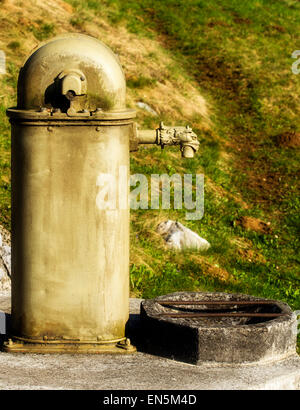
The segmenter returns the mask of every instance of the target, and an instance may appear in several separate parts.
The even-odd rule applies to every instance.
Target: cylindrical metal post
[[[28,60],[19,77],[19,99],[17,108],[8,110],[12,126],[12,342],[4,348],[12,352],[128,352],[134,350],[125,339],[125,326],[129,316],[129,210],[127,204],[129,168],[129,140],[133,132],[134,111],[125,109],[125,80],[119,63],[111,51],[99,41],[88,37],[71,35],[51,41],[36,51]],[[52,79],[63,78],[67,69],[83,72],[86,84],[78,96],[74,92],[74,101],[67,101],[64,96],[57,94],[61,88]],[[100,207],[99,195],[103,195],[107,181],[114,186],[115,201],[110,208]],[[39,109],[38,104],[46,102],[46,109]]]

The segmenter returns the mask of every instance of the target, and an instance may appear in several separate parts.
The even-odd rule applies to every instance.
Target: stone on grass
[[[11,279],[10,281],[11,273],[11,248],[9,244],[9,240],[6,240],[5,236],[2,232],[4,228],[1,227],[0,238],[0,290],[9,290],[11,286]]]
[[[159,224],[157,228],[157,232],[163,237],[168,247],[178,250],[191,249],[199,250],[204,251],[208,250],[210,246],[209,242],[194,232],[177,221],[168,220]]]
[[[158,113],[152,108],[147,104],[143,102],[137,102],[136,105],[140,108],[145,110],[151,114],[155,116],[158,116]]]

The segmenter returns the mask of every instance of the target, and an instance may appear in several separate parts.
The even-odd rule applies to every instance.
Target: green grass
[[[143,88],[145,87],[154,85],[156,82],[156,80],[152,78],[148,78],[143,76],[142,76],[135,78],[131,78],[127,79],[127,87],[134,88]]]
[[[55,25],[52,23],[46,23],[40,20],[37,20],[35,26],[31,26],[30,29],[33,33],[36,39],[40,41],[43,41],[55,35]]]
[[[8,227],[10,226],[10,194],[11,190],[10,179],[10,139],[8,138],[9,128],[7,121],[1,121],[5,116],[6,107],[0,102],[0,223]]]
[[[6,66],[6,76],[0,76],[0,83],[3,90],[11,90],[8,95],[6,95],[0,91],[0,224],[4,225],[6,228],[10,229],[11,192],[10,173],[10,125],[6,113],[6,109],[10,106],[15,105],[16,97],[17,80],[18,72],[17,66],[12,61],[7,61]]]
[[[185,221],[185,210],[155,211],[132,210],[131,241],[132,255],[139,254],[139,262],[133,261],[131,267],[131,290],[138,296],[149,297],[181,290],[192,290],[238,292],[283,300],[295,310],[300,310],[299,239],[299,150],[276,145],[276,136],[287,131],[300,132],[300,75],[294,75],[291,70],[293,50],[299,49],[300,2],[291,0],[258,0],[254,1],[220,0],[191,0],[183,2],[176,0],[127,0],[93,1],[69,0],[75,11],[69,23],[77,29],[83,31],[85,22],[92,21],[94,16],[107,19],[113,26],[124,25],[138,37],[158,39],[173,57],[172,71],[197,82],[199,90],[212,107],[211,119],[213,124],[210,130],[195,128],[201,143],[200,151],[192,161],[179,160],[180,154],[176,148],[166,149],[162,152],[157,148],[142,150],[131,157],[131,173],[142,173],[149,176],[153,173],[205,173],[205,213],[201,221]],[[179,220],[208,240],[212,245],[210,250],[197,259],[192,252],[177,253],[167,250],[154,234],[158,216]],[[0,102],[0,222],[9,227],[10,216],[9,207],[10,186],[9,181],[9,129],[4,107]],[[250,216],[271,222],[272,233],[264,234],[245,230],[234,223],[240,216]],[[128,87],[137,91],[154,86],[162,79],[141,75],[136,78],[128,78]],[[37,39],[44,40],[55,33],[56,26],[39,21],[32,31]],[[207,264],[230,273],[226,281],[207,273]],[[16,84],[16,68],[11,63],[9,74],[4,81],[15,90]],[[145,113],[141,126],[146,128],[155,126],[157,119]],[[167,124],[173,124],[173,119],[164,114],[160,117]],[[251,250],[255,257],[244,256],[242,249]],[[199,118],[191,118],[191,125],[199,123]],[[12,50],[18,49],[17,43],[9,45]]]
[[[299,104],[295,105],[300,91],[299,78],[291,73],[291,53],[299,44],[300,38],[295,29],[300,22],[300,4],[296,2],[268,1],[245,2],[235,1],[198,1],[181,2],[170,0],[162,2],[148,0],[142,3],[133,1],[119,3],[119,13],[129,15],[128,28],[136,32],[147,34],[144,24],[132,17],[137,14],[147,18],[148,25],[165,36],[165,45],[172,50],[177,58],[186,61],[184,68],[194,75],[202,89],[211,94],[216,111],[215,130],[219,137],[233,142],[231,172],[227,173],[218,167],[221,141],[208,136],[202,144],[201,155],[194,160],[194,169],[200,169],[217,184],[229,192],[240,192],[243,200],[252,205],[250,210],[239,209],[235,202],[223,198],[222,203],[218,203],[213,195],[206,195],[205,215],[199,224],[188,224],[211,241],[214,249],[215,236],[233,237],[237,235],[249,239],[253,245],[268,261],[264,264],[246,263],[239,260],[233,247],[215,254],[222,263],[239,281],[241,285],[229,285],[227,289],[253,293],[288,301],[295,308],[300,308],[299,281],[299,183],[297,172],[299,168],[299,150],[278,148],[271,137],[287,130],[299,130]],[[274,232],[272,236],[237,231],[230,223],[241,214],[253,215],[271,221]],[[268,192],[249,182],[251,170],[255,170],[253,177],[258,182],[261,177],[275,174],[282,182],[273,181],[276,189]],[[249,155],[247,144],[253,147]],[[235,151],[236,146],[241,148],[241,153]],[[279,239],[273,239],[276,233]]]
[[[164,215],[173,219],[178,219],[205,238],[212,244],[211,250],[206,253],[205,257],[215,262],[232,274],[232,279],[224,283],[203,275],[203,266],[191,263],[187,254],[181,256],[176,262],[171,262],[175,254],[162,248],[158,249],[153,244],[151,238],[147,238],[147,229],[144,234],[140,230],[146,220],[154,216],[156,211],[132,210],[133,224],[133,232],[139,235],[138,239],[132,238],[136,245],[142,247],[145,253],[151,256],[153,261],[152,269],[154,274],[150,276],[144,266],[133,266],[133,289],[138,290],[142,296],[159,294],[168,288],[168,292],[180,290],[210,289],[243,292],[287,301],[294,309],[298,309],[300,300],[299,255],[299,241],[297,237],[295,224],[276,225],[276,220],[272,218],[272,226],[273,230],[271,234],[261,234],[251,231],[246,231],[238,226],[234,226],[234,221],[242,215],[267,216],[258,208],[254,208],[250,211],[242,209],[236,201],[226,198],[217,199],[215,193],[205,190],[205,215],[200,221],[185,221],[185,210],[175,210],[165,211]],[[169,158],[167,168],[164,160],[158,161],[149,165],[142,165],[131,160],[131,173],[138,173],[142,172],[147,175],[155,173],[166,173],[167,169],[171,169],[170,176],[176,168],[179,159]],[[217,145],[208,144],[208,148],[203,147],[205,155],[197,157],[185,168],[187,173],[199,171],[206,167],[210,170],[209,163],[218,163],[218,150]],[[230,241],[241,237],[251,243],[251,249],[261,254],[266,262],[248,261],[239,255],[237,247]],[[225,186],[229,185],[229,176],[217,168],[214,173],[212,166],[209,176]],[[168,154],[162,154],[156,149],[150,149],[145,160],[145,163],[151,154],[152,161]],[[290,211],[286,219],[292,218],[297,219],[297,213]],[[139,282],[138,271],[143,276],[143,280]],[[179,270],[180,274],[172,275]],[[294,209],[297,204],[293,202]],[[194,283],[191,278],[196,278]]]

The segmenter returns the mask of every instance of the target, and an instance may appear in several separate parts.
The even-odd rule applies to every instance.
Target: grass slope
[[[133,250],[132,287],[142,295],[148,296],[180,289],[208,289],[246,292],[286,300],[295,308],[299,308],[299,149],[292,145],[284,144],[284,135],[299,133],[299,77],[291,72],[291,54],[299,45],[299,36],[296,28],[300,22],[300,3],[295,1],[257,1],[253,2],[188,0],[188,2],[147,0],[140,2],[133,0],[125,2],[117,0],[99,3],[95,1],[70,1],[80,17],[81,10],[90,10],[97,15],[105,16],[114,26],[125,24],[128,30],[140,37],[156,39],[173,54],[179,69],[197,81],[199,89],[212,107],[211,113],[212,127],[202,127],[197,118],[190,117],[191,124],[198,130],[202,142],[200,154],[192,161],[179,161],[177,155],[152,149],[144,150],[132,157],[132,172],[155,173],[204,173],[206,178],[205,215],[201,221],[185,223],[213,243],[212,249],[205,255],[184,254],[178,255],[164,249],[155,234],[155,227],[158,220],[168,217],[184,221],[184,213],[174,210],[169,212],[139,211],[132,212],[132,246]],[[235,222],[242,216],[257,217],[271,224],[268,232],[245,229]],[[130,83],[128,87],[146,89],[151,85],[141,79]],[[143,125],[152,125],[155,119],[150,117]],[[166,116],[165,121],[172,124],[172,118]],[[154,109],[157,102],[150,101]],[[151,81],[162,81],[153,77]]]
[[[128,105],[134,108],[137,101],[148,102],[166,124],[190,124],[199,135],[202,148],[193,160],[181,160],[177,149],[142,148],[131,156],[131,173],[139,172],[148,175],[159,173],[205,173],[205,213],[201,221],[185,221],[185,210],[131,210],[131,291],[134,296],[150,297],[179,290],[205,290],[247,293],[286,301],[294,309],[300,309],[299,240],[299,151],[300,77],[291,72],[292,52],[300,47],[298,29],[300,22],[300,3],[292,0],[257,0],[253,3],[230,0],[191,0],[184,2],[173,0],[127,0],[97,1],[68,0],[67,20],[59,22],[55,16],[41,17],[23,27],[30,39],[40,40],[63,31],[75,31],[94,35],[108,44],[118,53],[126,74],[128,86]],[[19,62],[11,52],[9,56],[8,75],[2,80],[3,94],[11,90],[11,96],[3,102],[0,98],[0,158],[1,176],[0,199],[0,222],[9,227],[9,150],[8,125],[4,115],[5,108],[15,97],[15,79]],[[156,232],[157,223],[167,218],[177,219],[211,242],[211,249],[204,254],[189,252],[178,253],[167,250]],[[158,124],[158,118],[142,110],[138,110],[138,121],[141,127],[155,128]],[[11,50],[26,50],[21,44],[10,44]],[[0,45],[9,52],[9,39]]]

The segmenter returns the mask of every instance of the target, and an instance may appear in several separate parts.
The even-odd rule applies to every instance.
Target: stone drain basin
[[[156,354],[197,365],[202,364],[249,364],[253,363],[278,361],[296,353],[297,323],[297,318],[288,305],[279,301],[239,294],[192,292],[177,292],[141,302],[141,323],[145,349],[149,353]]]

